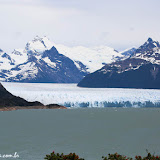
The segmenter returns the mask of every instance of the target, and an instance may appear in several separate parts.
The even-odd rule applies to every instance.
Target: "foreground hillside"
[[[0,111],[12,110],[23,109],[40,109],[57,108],[66,108],[64,107],[56,104],[52,104],[45,106],[41,103],[37,101],[33,102],[29,102],[24,99],[13,95],[5,89],[2,85],[1,83],[0,85]]]

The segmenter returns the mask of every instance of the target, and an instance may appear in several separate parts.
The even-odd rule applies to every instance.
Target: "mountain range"
[[[24,49],[15,49],[12,53],[7,53],[0,49],[0,81],[15,82],[46,82],[51,83],[49,82],[56,83],[77,83],[81,80],[88,74],[93,72],[99,69],[105,65],[114,62],[130,57],[135,51],[135,48],[130,49],[123,52],[119,52],[110,47],[104,46],[93,47],[89,48],[81,46],[73,47],[68,47],[63,45],[59,45],[52,42],[46,37],[40,37],[36,36],[33,40],[27,43]]]
[[[160,89],[160,46],[159,42],[154,40],[150,38],[148,38],[148,40],[142,45],[138,48],[136,49],[132,49],[133,51],[132,53],[128,55],[128,53],[122,53],[129,57],[125,59],[121,58],[117,61],[107,64],[100,69],[94,72],[89,74],[78,83],[78,86],[82,87],[101,88],[143,88],[156,89]]]

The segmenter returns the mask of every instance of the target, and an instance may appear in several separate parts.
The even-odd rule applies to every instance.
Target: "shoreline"
[[[56,105],[54,106],[21,106],[23,107],[19,106],[9,107],[4,107],[0,108],[0,111],[11,111],[18,110],[33,109],[67,109],[67,107],[62,106],[58,106]]]

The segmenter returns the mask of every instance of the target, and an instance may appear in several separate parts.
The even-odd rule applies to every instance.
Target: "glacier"
[[[14,95],[21,97],[27,100],[28,101],[38,101],[46,105],[49,104],[58,104],[63,105],[67,107],[73,108],[82,107],[90,107],[88,108],[97,107],[160,107],[160,90],[152,89],[134,89],[112,88],[83,88],[77,87],[77,84],[68,84],[46,83],[18,83],[6,82],[2,82],[2,85],[10,92]]]
[[[79,69],[80,67],[78,62],[80,62],[86,66],[89,73],[91,73],[97,70],[98,69],[102,68],[105,64],[110,63],[114,61],[116,61],[116,57],[122,58],[126,58],[127,57],[123,55],[123,52],[120,53],[114,49],[110,47],[104,46],[97,46],[88,48],[83,46],[80,46],[70,47],[58,44],[54,44],[55,47],[57,48],[58,52],[68,57],[74,61],[75,64]]]

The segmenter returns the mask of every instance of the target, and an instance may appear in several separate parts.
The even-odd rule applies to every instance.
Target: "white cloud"
[[[3,47],[3,43],[4,44],[4,48],[8,48],[19,47],[17,46],[22,47],[22,43],[25,44],[27,40],[28,40],[32,39],[35,35],[48,35],[50,38],[50,35],[56,34],[62,30],[65,26],[64,22],[66,18],[73,16],[79,15],[80,13],[81,12],[75,9],[59,8],[49,7],[49,8],[41,6],[30,5],[20,4],[8,4],[4,3],[0,5],[0,18],[1,22],[0,31],[1,36],[0,43],[2,44],[0,47]],[[7,45],[10,44],[10,46]],[[21,41],[20,39],[21,36]]]
[[[15,48],[24,47],[25,43],[36,35],[41,35],[39,36],[47,35],[50,39],[56,43],[61,43],[67,45],[101,45],[99,44],[106,45],[119,49],[131,47],[133,45],[140,45],[150,36],[160,41],[160,34],[159,30],[160,26],[159,18],[160,12],[159,8],[160,2],[159,0],[136,0],[132,1],[126,0],[78,0],[0,0],[0,19],[1,23],[0,28],[0,48],[7,50],[12,50]]]

